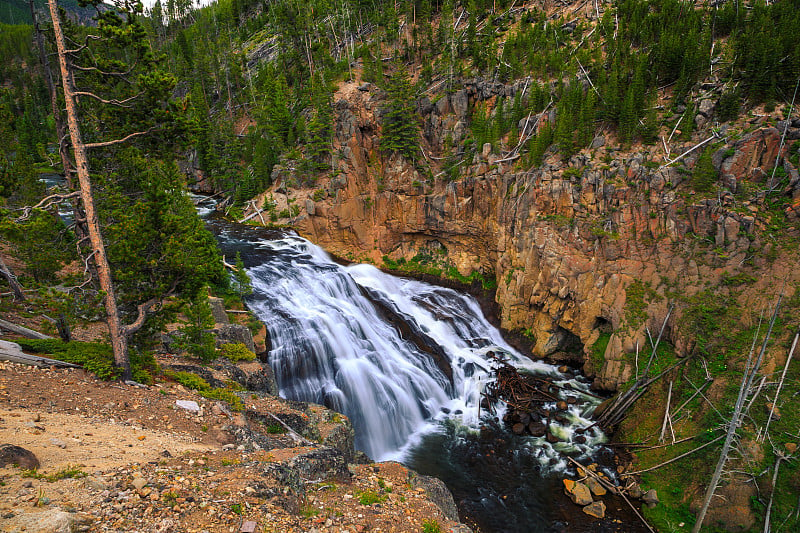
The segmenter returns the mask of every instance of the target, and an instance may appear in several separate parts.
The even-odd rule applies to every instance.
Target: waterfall
[[[524,358],[505,343],[498,330],[486,321],[476,300],[457,291],[387,274],[370,265],[339,266],[320,248],[297,236],[285,236],[274,240],[261,240],[257,244],[262,262],[247,269],[255,290],[247,304],[266,325],[273,346],[268,356],[283,397],[322,404],[349,416],[356,430],[356,446],[375,460],[400,459],[410,443],[445,419],[455,419],[465,427],[478,425],[480,393],[492,374],[488,351],[500,352],[516,366],[559,379],[556,367]],[[568,442],[571,424],[588,425],[580,406],[574,406],[569,423],[560,429]],[[542,438],[542,450],[554,450]]]

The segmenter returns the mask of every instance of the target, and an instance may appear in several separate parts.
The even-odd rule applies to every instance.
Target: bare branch
[[[122,328],[122,333],[127,336],[131,335],[140,329],[143,325],[148,313],[152,307],[160,303],[159,299],[155,297],[137,306],[137,317],[133,323],[127,325]]]
[[[112,99],[108,100],[101,97],[93,93],[86,91],[76,91],[72,94],[75,96],[85,96],[90,97],[104,104],[121,106],[124,107],[130,107],[125,105],[126,104],[142,96],[143,92],[137,94],[122,100]]]
[[[29,218],[32,211],[38,209],[45,210],[58,203],[67,199],[78,197],[80,193],[76,191],[66,194],[56,194],[45,197],[40,202],[33,206],[22,207],[23,213],[15,222],[20,222]]]
[[[122,138],[114,140],[102,142],[94,143],[87,143],[84,145],[86,149],[100,148],[124,143],[133,138],[141,136],[148,135],[159,128],[153,127],[147,130],[143,131],[137,132],[132,133]]]
[[[170,289],[164,294],[158,297],[154,297],[142,303],[137,306],[137,316],[133,323],[121,327],[122,334],[127,337],[135,333],[143,326],[148,313],[155,306],[161,306],[164,300],[174,293],[179,281],[179,278],[175,279]]]

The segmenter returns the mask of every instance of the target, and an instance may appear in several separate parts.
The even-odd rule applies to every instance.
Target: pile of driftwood
[[[496,370],[496,380],[488,386],[483,394],[482,406],[490,410],[499,401],[505,402],[509,408],[502,420],[516,435],[531,435],[537,437],[546,437],[548,441],[555,442],[559,440],[557,436],[548,430],[551,422],[568,423],[564,413],[570,405],[578,403],[578,394],[571,390],[568,385],[561,386],[554,383],[548,378],[520,372],[503,358],[490,351],[487,355],[494,361]],[[579,434],[572,438],[577,442],[585,441],[584,437]],[[555,402],[555,408],[544,408],[545,404]]]

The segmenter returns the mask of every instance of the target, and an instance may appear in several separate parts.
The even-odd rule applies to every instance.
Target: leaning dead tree
[[[96,35],[87,36],[84,43],[72,49],[68,49],[56,0],[48,0],[54,32],[69,134],[71,142],[74,167],[90,245],[90,257],[94,264],[98,284],[103,292],[107,323],[116,366],[122,370],[124,379],[131,379],[128,348],[129,337],[143,326],[147,313],[158,303],[158,299],[152,299],[137,306],[137,317],[132,323],[124,325],[121,319],[115,287],[104,241],[90,177],[89,150],[109,147],[127,142],[137,137],[146,135],[152,131],[138,131],[113,140],[89,143],[84,142],[80,123],[78,98],[90,98],[99,104],[124,107],[143,95],[140,93],[125,99],[104,98],[88,90],[82,90],[76,87],[74,72],[90,72],[97,75],[112,75],[118,78],[123,77],[131,72],[104,72],[96,66],[77,65],[74,61],[74,57],[88,48],[90,41],[102,41],[103,37]],[[123,7],[129,7],[126,1]]]
[[[17,279],[17,278],[6,264],[1,255],[0,256],[0,274],[8,283],[14,296],[14,299],[18,301],[23,301],[25,298],[23,290]]]
[[[756,376],[759,371],[780,307],[783,294],[779,296],[772,315],[769,326],[757,357],[753,362],[756,341],[755,337],[746,363],[745,368],[733,413],[728,423],[727,431],[719,459],[706,491],[703,502],[691,533],[699,533],[712,499],[718,485],[730,453],[734,446],[737,436],[737,432],[743,421],[746,410],[747,401]]]

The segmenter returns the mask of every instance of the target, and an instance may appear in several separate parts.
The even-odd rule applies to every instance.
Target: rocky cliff
[[[633,375],[632,353],[648,346],[647,335],[657,335],[670,307],[675,306],[664,328],[663,340],[672,344],[680,357],[693,352],[696,340],[688,328],[680,327],[691,298],[713,287],[744,309],[759,308],[782,290],[791,297],[800,279],[797,250],[789,244],[799,238],[800,178],[795,167],[800,121],[775,121],[769,114],[722,126],[714,122],[715,93],[699,102],[694,137],[677,143],[667,130],[657,145],[620,148],[612,133],[598,134],[590,146],[565,162],[557,152],[548,152],[541,167],[523,168],[514,152],[497,154],[489,144],[473,156],[456,152],[464,161],[458,177],[441,171],[447,146],[459,146],[468,134],[469,112],[478,101],[492,108],[501,96],[508,101],[525,87],[468,79],[457,92],[418,100],[426,164],[415,166],[400,157],[379,152],[380,117],[386,94],[372,84],[344,84],[335,97],[336,117],[334,171],[305,188],[297,184],[311,181],[292,172],[290,161],[274,170],[275,187],[259,198],[268,208],[295,216],[278,218],[335,254],[385,265],[418,261],[461,276],[478,273],[497,282],[496,296],[505,329],[523,330],[535,340],[534,354],[560,359],[578,356],[601,389],[614,390]],[[696,192],[693,170],[702,151],[710,149],[718,186],[708,193]],[[549,112],[519,122],[520,138],[555,117]],[[602,358],[591,358],[592,347],[603,333],[611,335]],[[749,327],[749,316],[744,312],[741,327]]]

